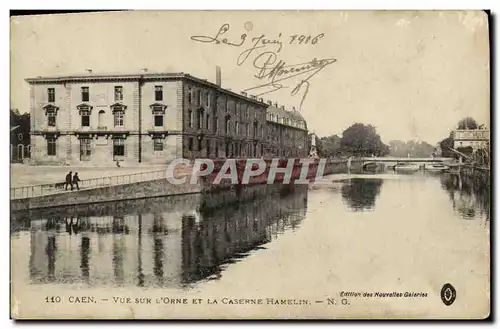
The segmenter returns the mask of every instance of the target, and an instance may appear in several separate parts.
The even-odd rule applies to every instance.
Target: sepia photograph
[[[126,11],[55,13],[10,16],[10,316],[14,319],[154,319],[239,320],[487,319],[491,312],[491,141],[490,12],[482,10],[190,10],[134,10]]]

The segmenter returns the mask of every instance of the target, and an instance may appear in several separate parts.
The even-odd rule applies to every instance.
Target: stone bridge
[[[450,163],[455,160],[452,158],[434,157],[424,158],[413,158],[391,157],[364,157],[360,159],[362,163],[362,168],[366,168],[367,165],[372,164],[384,163],[387,166],[393,166],[399,163],[425,164],[436,163]]]

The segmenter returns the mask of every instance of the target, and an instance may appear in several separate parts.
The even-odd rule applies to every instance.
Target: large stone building
[[[25,80],[30,84],[32,160],[34,164],[72,164],[109,165],[118,161],[132,164],[143,163],[167,163],[175,158],[205,158],[295,156],[304,154],[307,135],[306,123],[298,113],[270,106],[260,98],[222,88],[219,75],[216,84],[182,73],[149,73],[145,71],[139,74],[125,75],[96,75],[90,71],[84,75],[33,78]]]
[[[268,100],[267,117],[267,131],[266,142],[268,154],[273,157],[308,157],[307,141],[308,135],[306,120],[294,108],[290,111],[285,110],[285,106],[279,106]]]
[[[455,149],[462,148],[471,147],[473,151],[480,149],[489,149],[490,133],[489,129],[477,129],[473,130],[469,129],[458,129],[454,131],[453,137]]]

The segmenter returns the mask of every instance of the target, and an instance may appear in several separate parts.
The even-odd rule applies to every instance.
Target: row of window
[[[264,129],[263,125],[260,125],[260,132],[257,121],[253,123],[251,128],[249,123],[241,123],[237,121],[233,124],[230,118],[225,118],[225,133],[228,134],[235,133],[236,135],[264,137]],[[205,116],[203,111],[198,111],[198,123],[197,128],[200,129],[204,128],[208,130],[212,130],[212,124],[209,113]],[[114,124],[115,127],[124,127],[124,122],[125,114],[124,110],[115,109],[113,112]],[[157,127],[164,127],[164,112],[161,110],[153,110],[154,126]],[[80,111],[82,127],[90,127],[90,121],[91,111],[87,109]],[[56,112],[52,111],[47,112],[48,124],[49,127],[56,127]],[[103,125],[105,112],[102,109],[98,114],[98,128],[103,128]],[[292,137],[297,138],[298,132],[294,131],[290,131],[286,129],[284,132],[284,138]],[[193,128],[193,113],[190,109],[188,112],[188,127]],[[218,133],[219,127],[219,121],[217,115],[213,121],[214,131]],[[277,127],[272,127],[270,132],[268,135],[268,139],[278,134]]]
[[[114,98],[115,102],[119,102],[123,101],[123,86],[114,86]],[[88,102],[90,98],[90,92],[89,87],[85,86],[81,88],[81,102]],[[163,101],[163,86],[154,86],[155,101]],[[55,102],[56,97],[55,92],[55,88],[48,88],[47,90],[48,102],[51,103]]]
[[[286,125],[300,128],[305,129],[305,125],[304,121],[300,120],[294,120],[290,118],[284,117],[280,117],[276,114],[269,113],[267,117],[268,117],[268,120]]]
[[[219,155],[219,144],[221,149],[226,155],[231,157],[244,156],[261,156],[264,152],[264,144],[248,144],[244,147],[239,143],[220,143],[215,140],[213,141],[209,139],[197,139],[196,151],[202,151],[205,147],[207,154],[212,154],[212,150],[215,151],[214,155]],[[82,138],[80,141],[80,160],[89,160],[92,155],[92,140],[87,138]],[[113,140],[113,157],[121,157],[125,156],[125,139],[118,138]],[[47,140],[47,156],[57,156],[57,139],[48,137]],[[160,152],[164,151],[164,139],[158,138],[153,138],[153,152]],[[188,151],[194,151],[194,138],[188,138]],[[285,155],[284,150],[273,149],[272,151],[277,151],[278,155]]]
[[[201,90],[195,91],[194,91],[190,88],[188,88],[188,101],[189,103],[193,103],[200,106],[203,105],[210,107],[212,103],[212,95],[213,94],[205,92],[204,94]]]
[[[228,117],[226,117],[225,122],[225,133],[229,134],[234,132],[237,136],[241,134],[245,136],[250,136],[251,134],[250,123],[241,123],[237,121],[234,124],[234,131],[233,129],[232,120]],[[216,134],[219,130],[219,120],[217,116],[213,117],[213,123],[209,114],[205,115],[203,110],[198,110],[197,113],[198,113],[197,128],[211,130],[213,125]],[[194,119],[192,110],[188,110],[188,127],[193,129],[193,123]],[[258,123],[254,121],[253,125],[253,136],[259,136]],[[260,137],[264,136],[263,126],[261,124],[260,131]]]
[[[210,108],[212,101],[212,96],[210,93],[199,91],[197,93],[190,89],[188,91],[188,100],[190,103],[194,103],[198,105],[205,105]],[[123,101],[123,86],[114,86],[114,99],[117,103]],[[244,110],[241,113],[245,113],[245,117],[249,117],[250,111],[255,113],[253,107],[242,107],[240,103],[236,103],[236,114],[239,115],[240,109]],[[163,86],[159,85],[154,87],[155,101],[163,101]],[[85,86],[81,88],[81,98],[82,102],[88,102],[90,99],[90,92],[89,87]],[[55,88],[47,88],[48,98],[48,102],[51,103],[55,102],[56,95],[55,94]],[[229,104],[230,100],[226,98],[226,103],[225,110],[228,111],[230,110]],[[198,95],[194,98],[193,94]],[[196,98],[196,102],[192,101]]]
[[[212,149],[217,157],[220,151],[224,152],[225,156],[231,157],[246,156],[259,156],[263,155],[264,149],[264,144],[248,144],[245,146],[239,143],[228,143],[218,142],[217,140],[205,139],[196,139],[196,151],[200,152],[205,149],[207,155],[212,154]],[[188,151],[195,151],[194,143],[195,139],[192,137],[188,139],[187,147]]]
[[[188,88],[188,102],[196,105],[201,106],[211,107],[212,101],[212,94],[209,92],[204,92],[200,90],[197,91],[190,88]],[[234,114],[238,117],[245,118],[249,119],[252,114],[253,116],[253,120],[260,119],[260,113],[257,112],[254,107],[245,105],[235,101]],[[224,111],[231,112],[230,102],[233,102],[228,98],[226,98]]]
[[[118,110],[116,108],[113,112],[114,126],[117,127],[123,127],[124,125],[125,114],[124,110]],[[81,127],[90,127],[91,110],[80,110],[81,122]],[[154,111],[153,114],[155,127],[164,127],[164,116],[163,112],[159,111]],[[56,112],[52,111],[47,111],[47,125],[50,127],[56,127],[56,122],[57,116]],[[98,128],[104,128],[104,117],[105,113],[102,109],[98,114]]]
[[[91,157],[92,153],[92,140],[87,138],[81,138],[80,141],[80,156],[81,160],[87,160]],[[118,157],[125,156],[125,139],[113,139],[113,155]],[[47,138],[47,156],[57,156],[57,138]],[[153,138],[153,150],[156,152],[160,152],[164,150],[164,140],[160,138]]]
[[[260,112],[257,111],[254,107],[250,106],[243,105],[239,103],[236,103],[236,107],[234,113],[231,113],[230,108],[229,110],[228,105],[226,105],[226,109],[229,113],[233,114],[237,117],[240,117],[243,121],[244,119],[251,120],[260,120],[261,118]]]
[[[258,118],[258,114],[252,106],[246,106],[237,102],[235,112],[237,117],[249,118],[252,112],[255,120]],[[201,93],[203,92],[198,90],[196,100],[197,100],[196,105],[204,105],[211,107],[212,97],[210,93]],[[123,86],[114,86],[114,99],[117,103],[123,101]],[[155,101],[163,101],[163,86],[159,85],[154,87]],[[82,102],[88,102],[90,99],[90,92],[89,87],[83,86],[85,87],[81,87],[81,98]],[[55,102],[56,95],[55,94],[55,88],[47,88],[48,98],[48,102],[51,103]],[[188,91],[188,100],[191,104],[193,100],[193,92],[190,88]],[[270,120],[275,120],[279,123],[279,118],[271,113],[270,115]],[[230,100],[226,98],[225,110],[228,111],[230,110],[229,104]],[[292,124],[289,118],[282,118],[284,124]],[[293,122],[294,126],[302,127],[304,125],[300,122]]]

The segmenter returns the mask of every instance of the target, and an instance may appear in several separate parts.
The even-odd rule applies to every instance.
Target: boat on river
[[[393,168],[393,169],[395,172],[404,173],[413,173],[419,171],[420,167],[418,164],[404,163],[397,163]]]
[[[435,164],[426,164],[424,168],[426,171],[435,172],[442,172],[446,170],[450,169],[450,167],[446,165],[438,163],[433,163]]]

